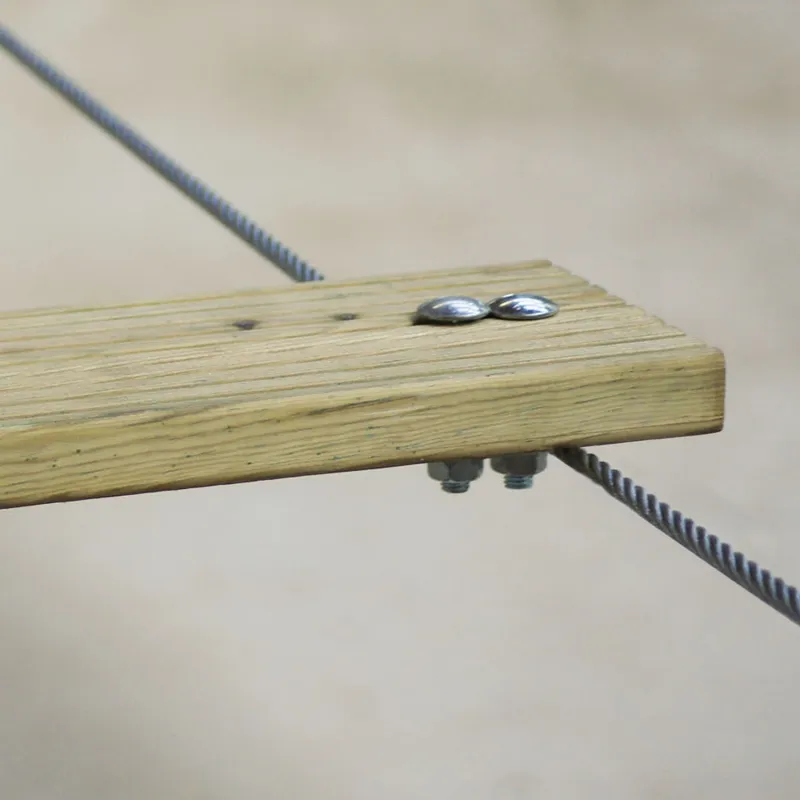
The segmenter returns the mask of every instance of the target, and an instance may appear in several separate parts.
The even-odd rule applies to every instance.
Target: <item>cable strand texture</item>
[[[306,262],[161,151],[21,41],[6,28],[0,24],[0,46],[24,66],[151,168],[296,282],[323,281],[323,276]]]
[[[749,592],[795,623],[800,625],[800,594],[798,590],[745,556],[693,521],[668,505],[594,455],[578,447],[562,447],[554,449],[553,454],[567,465],[599,485],[610,495],[634,511],[645,520]]]
[[[297,282],[322,281],[324,276],[158,149],[35,52],[0,24],[0,46],[137,157],[272,263]],[[567,465],[590,479],[645,520],[749,592],[794,622],[800,625],[800,594],[798,590],[717,538],[695,523],[595,456],[578,447],[561,447],[554,450],[554,455]]]

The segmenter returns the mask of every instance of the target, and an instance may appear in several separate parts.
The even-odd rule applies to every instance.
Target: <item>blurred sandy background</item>
[[[5,800],[495,799],[538,798],[796,798],[799,791],[800,638],[796,629],[555,462],[531,493],[509,493],[487,476],[465,497],[445,497],[420,467],[3,512],[0,516],[0,796]],[[728,423],[720,436],[605,448],[612,462],[786,578],[800,580],[798,457],[800,238],[800,6],[790,0],[647,3],[591,0],[199,2],[172,0],[2,0],[0,19],[332,278],[548,257],[725,349],[729,365]],[[0,256],[3,307],[107,303],[278,285],[286,280],[2,55],[0,62]]]

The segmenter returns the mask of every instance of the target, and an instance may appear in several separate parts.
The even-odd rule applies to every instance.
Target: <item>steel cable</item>
[[[307,263],[158,149],[16,37],[0,24],[0,46],[64,98],[155,171],[294,280],[299,282],[320,281],[324,277]],[[798,590],[717,538],[695,523],[595,456],[578,447],[561,447],[552,451],[557,458],[601,487],[610,495],[627,506],[652,525],[749,592],[794,622],[800,625],[800,598]]]
[[[295,281],[304,282],[323,280],[323,276],[306,262],[161,151],[16,37],[5,27],[0,24],[0,46],[39,78],[180,191]]]
[[[794,622],[800,625],[800,599],[798,590],[731,547],[678,511],[673,509],[604,461],[578,447],[563,447],[554,449],[553,454],[570,467],[599,485],[610,495],[627,506],[652,525],[746,590]]]

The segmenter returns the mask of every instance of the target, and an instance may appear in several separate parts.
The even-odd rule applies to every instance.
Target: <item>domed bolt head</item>
[[[416,321],[439,324],[454,324],[472,322],[482,319],[488,316],[490,312],[489,306],[478,299],[464,296],[446,296],[428,300],[419,306],[416,313]]]
[[[523,293],[513,293],[496,298],[490,305],[491,314],[495,317],[507,320],[533,320],[542,319],[554,316],[559,311],[559,306],[554,302],[543,296]]]

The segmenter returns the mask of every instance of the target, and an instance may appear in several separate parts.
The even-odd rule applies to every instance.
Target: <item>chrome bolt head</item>
[[[554,316],[560,308],[556,303],[545,297],[537,295],[524,293],[512,293],[496,298],[490,305],[491,314],[495,317],[507,320],[533,320],[542,319]]]
[[[454,324],[472,322],[485,318],[489,315],[490,309],[488,305],[477,299],[464,296],[446,296],[428,300],[419,306],[416,313],[416,321],[439,324]]]

